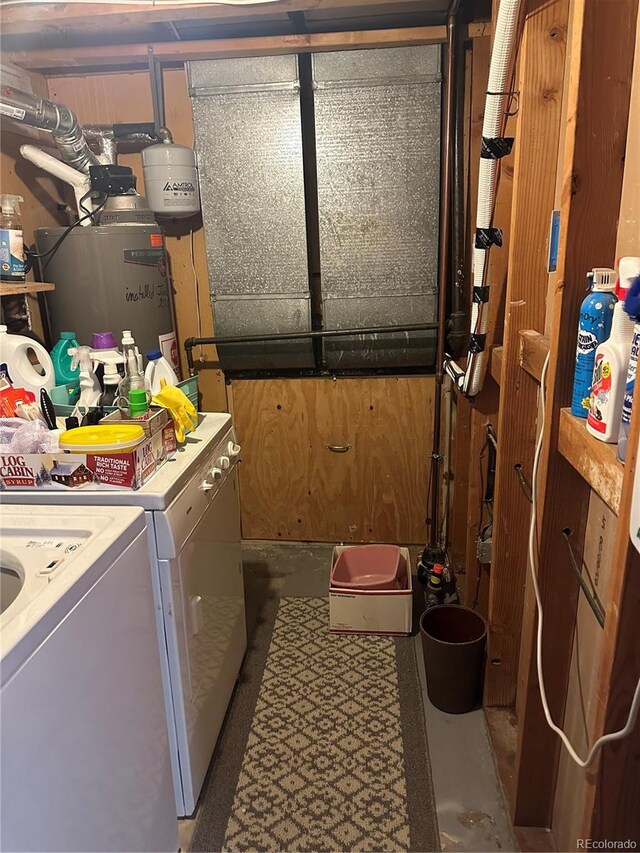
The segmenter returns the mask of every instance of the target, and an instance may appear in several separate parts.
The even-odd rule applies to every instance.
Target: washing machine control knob
[[[215,480],[220,480],[222,477],[222,471],[219,467],[215,466],[213,466],[210,471],[210,476]]]
[[[241,445],[237,444],[230,440],[227,447],[227,455],[233,459],[239,456],[241,449]]]
[[[217,460],[217,465],[220,469],[224,470],[229,469],[230,465],[230,460],[228,456],[224,455]]]
[[[202,492],[207,493],[213,489],[215,487],[214,483],[209,482],[206,478],[200,485],[200,487],[199,487]]]

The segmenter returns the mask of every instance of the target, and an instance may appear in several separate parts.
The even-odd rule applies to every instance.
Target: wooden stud
[[[240,57],[309,53],[341,50],[379,48],[443,43],[446,39],[446,26],[435,26],[382,30],[309,34],[168,42],[98,46],[83,48],[61,48],[19,51],[8,55],[12,62],[23,68],[62,72],[70,72],[85,69],[132,66],[147,66],[150,48],[157,62],[167,63]]]
[[[544,362],[549,350],[549,339],[540,333],[533,330],[522,330],[520,335],[519,365],[523,369],[539,383]]]
[[[490,372],[496,384],[500,385],[503,362],[503,358],[504,350],[503,346],[494,346],[491,351],[490,364]]]
[[[557,450],[560,410],[570,399],[575,353],[575,334],[585,271],[595,266],[609,266],[615,258],[616,231],[621,191],[637,7],[637,0],[618,0],[614,16],[608,0],[574,0],[570,35],[568,100],[563,169],[560,244],[557,279],[552,308],[550,359],[547,385],[546,432],[540,471],[539,579],[545,617],[543,660],[547,693],[552,716],[558,723],[563,720],[579,587],[568,565],[557,558],[563,547],[561,530],[571,528],[575,542],[582,542],[589,500],[589,487]],[[557,736],[550,730],[542,713],[535,663],[535,620],[529,616],[525,623],[518,707],[519,724],[514,819],[517,825],[550,826],[560,746]],[[592,45],[598,43],[612,46],[607,65],[591,62]]]
[[[561,97],[564,69],[568,0],[530,4],[520,49],[518,85],[520,100],[516,138],[505,324],[501,386],[502,402],[498,423],[498,455],[489,612],[488,665],[485,687],[485,705],[511,707],[515,702],[527,559],[528,525],[531,508],[514,469],[520,464],[527,482],[531,482],[531,468],[536,432],[538,386],[528,374],[522,372],[518,362],[520,329],[544,328],[547,272],[546,240],[555,187],[555,161],[560,130]]]

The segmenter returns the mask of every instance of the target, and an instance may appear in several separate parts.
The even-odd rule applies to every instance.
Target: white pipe
[[[67,183],[73,188],[79,217],[83,217],[80,208],[80,200],[90,191],[90,179],[86,174],[77,170],[36,146],[25,144],[20,147],[20,152],[24,158],[43,170]],[[81,224],[86,226],[90,225],[90,218],[85,218]],[[89,202],[88,209],[92,209],[92,203],[90,199],[85,199],[85,205]]]
[[[517,29],[521,0],[501,0],[497,17],[489,73],[482,133],[483,137],[489,139],[498,138],[502,131],[502,121],[508,98],[507,92],[515,53]],[[498,160],[481,157],[478,179],[476,229],[491,228],[496,189],[497,168]],[[469,352],[462,390],[465,395],[473,397],[481,390],[488,353],[484,351],[479,353]],[[473,287],[480,287],[492,284],[486,280],[489,250],[473,248]],[[478,303],[474,301],[472,306],[470,328],[470,334],[486,334],[488,322],[488,303]]]

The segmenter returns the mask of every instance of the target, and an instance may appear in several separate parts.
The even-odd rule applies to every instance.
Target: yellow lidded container
[[[141,426],[125,424],[121,425],[114,425],[100,424],[75,428],[62,434],[59,441],[61,449],[69,453],[82,453],[86,454],[99,453],[128,453],[145,439],[145,433]]]

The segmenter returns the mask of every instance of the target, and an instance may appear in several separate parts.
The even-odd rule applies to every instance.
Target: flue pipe
[[[88,174],[90,165],[99,165],[99,160],[90,149],[86,139],[75,115],[65,106],[6,85],[0,92],[0,114],[21,124],[52,133],[54,139],[64,162],[79,171]]]

